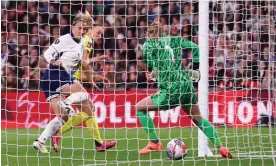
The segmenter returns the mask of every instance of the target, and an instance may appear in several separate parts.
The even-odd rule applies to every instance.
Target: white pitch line
[[[165,161],[162,159],[155,159],[151,160],[140,160],[128,161],[124,161],[110,162],[95,164],[81,165],[79,166],[98,166],[112,164],[118,164],[116,165],[121,164],[125,164],[137,162],[143,163],[144,162],[152,162]]]
[[[82,166],[99,166],[113,164],[113,165],[118,164],[116,165],[122,164],[126,164],[131,163],[138,162],[142,164],[144,162],[149,162],[168,161],[172,161],[169,159],[154,159],[152,160],[140,160],[128,161],[124,161],[104,162],[103,160],[103,163],[95,164],[79,165]],[[240,158],[259,158],[257,159],[274,158],[272,157],[276,158],[276,155],[265,155],[257,154],[243,153],[239,153],[237,154],[233,154],[234,158],[229,160],[236,160]],[[194,161],[199,158],[189,157],[187,157],[183,160],[186,161],[192,161],[188,159],[193,159],[193,162]],[[222,157],[219,155],[216,155],[207,157],[207,158],[218,157]],[[175,162],[180,161],[182,160],[178,160]]]
[[[233,154],[233,160],[237,159],[238,158],[274,158],[272,157],[276,158],[276,155],[261,155],[255,154],[257,155],[247,154]],[[213,155],[215,156],[210,156],[207,158],[212,157],[222,157],[219,155]]]
[[[276,155],[254,155],[250,154],[246,155],[245,154],[243,155],[242,153],[241,155],[237,155],[237,157],[243,157],[256,158],[260,158],[258,157],[265,158],[275,158],[276,156]]]

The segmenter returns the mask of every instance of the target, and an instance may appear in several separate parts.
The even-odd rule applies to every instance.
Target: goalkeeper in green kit
[[[163,147],[161,142],[158,138],[155,129],[153,121],[149,116],[148,111],[167,110],[179,106],[186,112],[193,121],[215,145],[219,150],[222,157],[228,158],[232,158],[232,154],[227,148],[223,146],[216,130],[212,124],[201,116],[199,108],[196,93],[192,81],[199,78],[199,72],[193,71],[186,71],[182,65],[181,60],[182,59],[181,52],[181,48],[191,49],[193,56],[193,62],[199,64],[199,50],[198,45],[190,41],[185,40],[180,37],[168,36],[162,35],[162,29],[158,22],[155,21],[149,25],[147,32],[147,39],[143,46],[143,60],[149,71],[156,72],[156,78],[158,82],[159,92],[153,95],[147,97],[138,102],[135,107],[140,123],[147,133],[150,139],[148,144],[144,149],[139,150],[138,154],[147,154],[153,151],[161,151]]]

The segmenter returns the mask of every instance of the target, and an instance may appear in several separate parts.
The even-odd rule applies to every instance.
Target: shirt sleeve
[[[43,55],[45,59],[49,64],[50,62],[50,61],[54,59],[55,55],[56,54],[57,54],[56,50],[52,47],[50,46],[44,53]]]
[[[181,39],[181,47],[184,48],[190,49],[192,50],[192,54],[193,62],[195,63],[199,63],[199,55],[200,57],[199,53],[199,49],[198,45],[188,40]]]
[[[55,50],[58,54],[64,51],[64,49],[65,43],[64,45],[64,41],[61,37],[57,39],[51,44],[53,45],[49,46],[55,49]]]
[[[56,51],[59,54],[63,52],[68,51],[68,45],[69,45],[71,44],[67,41],[73,40],[70,38],[72,38],[70,34],[66,34],[66,35],[61,36],[52,43],[51,47],[53,47]]]
[[[86,50],[90,53],[92,49],[92,40],[90,38],[86,37],[84,39],[84,44],[83,42],[84,46],[84,50]]]
[[[44,55],[44,57],[48,63],[53,59],[56,60],[60,58],[59,56],[62,55],[62,51],[63,53],[68,46],[68,43],[66,43],[67,39],[66,41],[66,36],[61,36],[53,42],[45,52]]]
[[[142,59],[143,57],[144,62],[147,67],[153,67],[153,62],[152,58],[153,50],[153,46],[149,43],[146,41],[143,46],[142,53],[143,51]]]

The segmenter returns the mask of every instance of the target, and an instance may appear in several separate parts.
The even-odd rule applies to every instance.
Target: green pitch
[[[217,156],[218,155],[214,149],[213,150],[215,157],[197,158],[197,128],[174,128],[172,129],[162,129],[158,130],[158,134],[162,140],[164,148],[171,138],[181,138],[186,144],[188,148],[188,154],[184,160],[180,161],[172,161],[167,159],[165,151],[161,153],[156,152],[146,156],[138,156],[137,150],[145,146],[147,142],[145,132],[140,129],[101,129],[102,137],[106,139],[117,138],[117,147],[106,152],[95,152],[93,142],[85,129],[75,129],[65,134],[61,146],[59,154],[52,151],[48,154],[38,154],[31,146],[34,140],[42,130],[34,129],[27,130],[25,129],[10,129],[8,130],[2,129],[1,154],[1,165],[6,165],[13,166],[17,165],[42,166],[47,166],[51,165],[55,166],[82,165],[106,165],[133,166],[140,165],[145,166],[150,165],[155,166],[166,165],[210,166],[219,165],[226,166],[231,165],[235,166],[239,165],[244,166],[259,166],[261,165],[270,166],[274,165],[272,158],[272,148],[276,149],[276,143],[271,145],[271,139],[276,142],[276,128],[272,128],[271,133],[268,128],[246,128],[242,129],[226,128],[218,128],[218,130],[223,142],[228,146],[233,153],[235,158],[231,160],[227,160]],[[270,139],[269,133],[273,135]]]

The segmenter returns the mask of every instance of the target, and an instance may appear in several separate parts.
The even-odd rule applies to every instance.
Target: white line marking
[[[124,161],[109,161],[111,162],[105,161],[97,161],[101,163],[97,164],[93,164],[81,165],[82,166],[94,166],[109,165],[111,164],[116,165],[123,164],[138,163],[149,162],[153,163],[156,162],[160,162],[171,161],[170,159],[167,158],[163,159],[158,159],[146,160],[142,160]],[[242,153],[238,153],[234,154],[233,155],[234,158],[230,160],[238,160],[241,158],[245,158],[256,159],[254,158],[261,159],[267,159],[276,158],[276,155],[268,155],[256,154],[256,152],[247,152]],[[200,158],[190,157],[185,157],[184,161],[195,161]],[[213,158],[222,157],[219,155],[213,155],[215,156],[205,157],[208,158]],[[181,160],[177,160],[179,161],[174,161],[176,162],[183,161]],[[256,151],[259,152],[261,151]]]
[[[142,163],[145,162],[153,162],[164,161],[164,159],[153,159],[151,160],[140,160],[126,161],[116,161],[118,162],[114,161],[110,162],[106,161],[101,161],[104,163],[95,164],[81,165],[79,166],[99,166],[101,165],[118,164],[116,165],[121,164],[135,163],[138,162]]]

